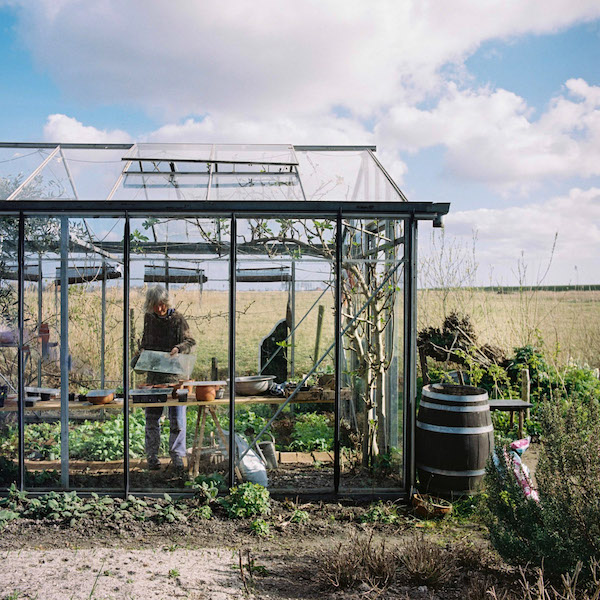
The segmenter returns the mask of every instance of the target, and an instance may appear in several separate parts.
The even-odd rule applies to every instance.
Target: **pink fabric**
[[[526,498],[539,502],[539,495],[533,486],[527,466],[523,464],[517,448],[513,448],[513,444],[518,444],[521,442],[525,442],[524,449],[521,445],[518,449],[523,448],[522,451],[529,445],[529,439],[523,439],[512,443],[510,453],[505,447],[503,451],[507,465],[512,465],[512,469],[515,477],[520,485]]]

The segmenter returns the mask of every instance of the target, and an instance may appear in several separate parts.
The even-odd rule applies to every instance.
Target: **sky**
[[[421,226],[419,251],[425,262],[436,261],[437,284],[600,284],[600,3],[596,0],[307,0],[296,2],[277,0],[228,0],[227,4],[196,0],[94,0],[0,0],[0,140],[68,142],[206,142],[377,145],[377,155],[411,201],[451,202],[443,231]],[[470,266],[460,275],[446,263],[465,259]]]

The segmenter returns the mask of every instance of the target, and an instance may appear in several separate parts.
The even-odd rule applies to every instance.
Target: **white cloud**
[[[91,102],[137,105],[175,120],[186,115],[226,111],[243,115],[305,115],[327,111],[337,105],[345,105],[357,114],[371,114],[392,103],[413,103],[440,88],[439,68],[449,64],[458,65],[485,40],[515,36],[525,33],[545,33],[600,16],[598,0],[526,0],[517,1],[495,0],[413,1],[383,0],[309,0],[293,3],[276,0],[233,0],[221,3],[180,0],[176,3],[107,0],[91,3],[84,0],[13,0],[10,4],[20,6],[20,31],[40,66],[49,72],[66,92]]]
[[[412,152],[438,145],[446,146],[446,167],[454,175],[468,179],[483,181],[505,191],[517,188],[526,189],[546,178],[590,177],[600,175],[600,87],[589,85],[579,78],[566,81],[564,93],[553,99],[548,109],[537,120],[524,100],[510,91],[499,89],[460,90],[454,83],[448,84],[445,93],[431,111],[403,105],[394,106],[377,125],[376,132],[385,143]]]
[[[69,143],[67,142],[82,143],[126,143],[132,141],[131,136],[126,132],[119,130],[100,130],[92,126],[86,126],[74,118],[61,114],[53,114],[48,116],[47,122],[44,127],[43,136],[46,141]]]
[[[473,232],[477,233],[477,257],[480,264],[479,275],[481,283],[485,283],[491,271],[508,273],[515,268],[522,255],[526,263],[530,265],[531,284],[539,283],[536,279],[545,269],[550,259],[552,263],[547,283],[566,283],[572,279],[576,266],[581,283],[597,283],[598,257],[600,253],[600,188],[579,189],[574,187],[567,195],[554,197],[546,201],[497,209],[482,209],[452,212],[445,219],[447,236],[456,237],[465,245],[470,244]],[[552,255],[555,234],[557,238],[556,246]],[[517,283],[504,280],[504,284]]]

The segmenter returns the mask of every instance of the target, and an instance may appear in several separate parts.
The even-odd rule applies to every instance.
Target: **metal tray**
[[[130,390],[130,396],[134,403],[165,403],[172,390],[163,388],[157,389],[149,388],[145,389]]]

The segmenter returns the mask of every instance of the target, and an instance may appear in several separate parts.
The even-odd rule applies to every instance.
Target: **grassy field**
[[[600,366],[600,291],[527,291],[501,294],[490,291],[463,289],[420,290],[418,294],[418,328],[440,325],[445,315],[455,310],[472,317],[479,343],[491,343],[510,353],[514,347],[530,343],[544,345],[549,355],[559,364],[574,361],[594,367]],[[179,289],[172,293],[175,306],[186,316],[197,343],[196,377],[207,377],[210,373],[211,358],[216,357],[222,370],[226,370],[228,361],[228,292],[203,291]],[[237,374],[252,374],[257,372],[259,343],[286,314],[287,293],[282,291],[239,291],[237,297],[236,323],[237,341]],[[99,378],[101,314],[100,294],[98,289],[73,286],[69,295],[70,347],[73,358],[73,379],[92,380]],[[296,335],[296,374],[306,373],[313,364],[318,308],[319,303],[324,306],[324,318],[320,349],[321,353],[333,342],[333,294],[328,290],[298,328]],[[117,289],[109,289],[106,322],[106,379],[119,380],[121,376],[122,320],[122,292]],[[142,334],[144,289],[134,288],[131,294],[133,340],[138,340]],[[59,324],[56,315],[54,294],[48,291],[44,296],[44,318],[51,326],[51,341],[58,341]],[[297,323],[320,296],[320,291],[298,291],[296,295]],[[26,297],[28,323],[37,323],[37,296],[32,290]]]

